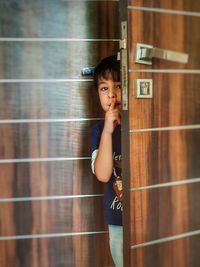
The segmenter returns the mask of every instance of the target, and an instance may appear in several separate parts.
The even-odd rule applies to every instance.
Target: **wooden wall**
[[[200,62],[199,50],[200,44],[199,30],[200,24],[200,1],[161,1],[129,0],[126,7],[128,17],[128,57],[129,79],[129,107],[128,136],[127,147],[130,143],[130,160],[127,156],[125,149],[123,154],[124,168],[129,169],[129,174],[126,170],[125,189],[125,212],[128,217],[124,217],[125,225],[126,249],[125,266],[138,267],[199,267],[200,231],[200,135],[200,80],[199,76]],[[135,43],[144,43],[165,49],[188,53],[189,61],[187,65],[155,59],[152,66],[135,64]],[[136,79],[153,79],[153,99],[136,99]]]
[[[108,247],[108,234],[103,222],[102,207],[102,185],[91,175],[89,145],[89,129],[93,123],[102,118],[91,77],[81,77],[81,71],[83,67],[96,65],[101,58],[117,53],[119,34],[118,1],[66,1],[62,0],[28,1],[7,0],[0,2],[0,266],[5,267],[88,267],[92,266],[96,267],[109,266],[113,265]]]

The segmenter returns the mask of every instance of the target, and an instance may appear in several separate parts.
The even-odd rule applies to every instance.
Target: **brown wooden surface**
[[[111,1],[90,1],[84,0],[78,1],[74,0],[60,1],[59,2],[51,0],[42,2],[39,0],[28,2],[24,2],[13,0],[1,1],[0,6],[1,13],[0,14],[0,19],[2,22],[0,33],[1,37],[5,37],[50,38],[98,38],[102,39],[106,38],[119,38],[120,35],[118,25],[119,27],[119,20],[113,19],[113,16],[108,16],[107,13],[116,14],[118,13],[118,3]],[[90,55],[85,54],[86,58]],[[97,52],[96,56],[98,56]]]
[[[91,173],[89,159],[68,160],[62,161],[51,159],[62,157],[89,157],[89,129],[95,121],[74,121],[83,118],[87,119],[102,118],[102,113],[91,81],[79,81],[90,77],[83,77],[81,73],[82,67],[95,66],[101,58],[112,54],[116,54],[118,50],[118,40],[120,36],[118,15],[119,5],[118,1],[34,1],[24,2],[13,0],[0,2],[0,38],[17,38],[15,39],[0,39],[0,187],[0,230],[1,234],[0,247],[0,266],[5,267],[91,267],[113,266],[108,246],[108,233],[102,234],[94,233],[98,231],[108,231],[103,222],[102,196],[94,196],[103,193],[103,185],[97,181]],[[14,202],[14,198],[35,197],[47,196],[72,196],[68,199],[61,199]],[[72,236],[67,237],[39,238],[31,237],[27,240],[17,235],[45,234],[50,233],[66,233]],[[18,121],[26,119],[71,119],[71,122],[26,122]],[[87,198],[72,198],[73,196],[86,194],[93,195]],[[95,232],[90,234],[74,236],[74,232]],[[52,161],[34,162],[34,157],[37,161],[44,157]],[[60,82],[55,79],[73,79],[67,82]],[[6,236],[13,236],[13,240],[3,240]],[[46,79],[45,82],[34,81],[34,79]],[[4,163],[4,159],[10,159],[10,163]],[[25,84],[21,79],[30,79]],[[10,198],[9,202],[4,202],[4,198]],[[12,160],[22,159],[21,163]],[[32,158],[33,162],[25,162]],[[22,38],[35,38],[31,40]],[[58,38],[67,38],[63,40]]]
[[[10,43],[6,42],[0,43],[0,51],[7,60],[3,63],[2,70],[0,74],[0,79],[65,79],[69,78],[73,79],[78,78],[83,78],[81,75],[81,68],[88,66],[95,66],[99,59],[99,55],[98,51],[103,51],[100,56],[104,57],[108,54],[114,54],[118,48],[118,42],[109,41],[95,42],[78,41],[76,42],[71,41],[67,42],[30,42],[24,43],[12,42]],[[78,56],[69,62],[69,56],[74,54]],[[16,56],[21,61],[20,68]],[[89,56],[84,55],[88,51]],[[97,52],[93,55],[93,51]],[[45,57],[45,63],[43,62]]]
[[[128,31],[129,109],[129,122],[130,164],[125,162],[124,167],[130,171],[129,177],[125,177],[125,194],[130,194],[124,198],[124,205],[130,212],[131,219],[124,217],[124,221],[126,236],[130,235],[129,244],[125,243],[125,250],[130,252],[131,256],[125,259],[125,267],[195,267],[199,265],[199,234],[193,231],[199,231],[200,220],[199,205],[200,186],[198,180],[200,172],[200,160],[199,156],[200,142],[199,120],[200,114],[200,93],[199,88],[200,84],[198,72],[200,59],[198,54],[200,41],[199,34],[200,19],[196,14],[183,13],[184,11],[199,12],[200,8],[198,1],[160,1],[130,0],[123,6],[127,9]],[[190,54],[188,64],[183,64],[156,59],[151,66],[135,63],[135,43],[146,43],[156,47]],[[136,99],[136,79],[153,79],[153,99]],[[173,13],[173,10],[183,12],[178,14]],[[195,236],[185,237],[193,232]],[[123,159],[127,157],[124,149]],[[155,8],[154,10],[146,9],[145,7]],[[174,239],[166,242],[165,238]],[[192,69],[194,73],[189,73]],[[181,182],[185,184],[175,184]],[[164,183],[169,183],[163,187]]]
[[[200,207],[199,194],[200,186],[198,182],[193,184],[172,186],[143,190],[131,191],[131,225],[133,226],[131,234],[131,245],[135,245],[168,237],[182,234],[194,231],[199,230],[200,220],[200,216],[199,212]],[[179,253],[183,254],[183,251]]]
[[[142,74],[134,73],[130,73],[129,78],[130,99],[131,103],[129,108],[130,112],[130,129],[137,129],[154,128],[170,126],[191,125],[200,123],[200,104],[199,91],[200,79],[199,75],[189,74],[169,74],[165,73],[161,74],[156,73],[140,73]],[[153,79],[153,99],[142,99],[138,100],[136,97],[136,79]],[[170,101],[166,101],[166,99],[170,99]]]
[[[64,266],[68,267],[75,266],[81,266],[85,267],[92,266],[100,267],[105,266],[111,266],[110,259],[109,255],[105,253],[104,255],[95,252],[108,251],[108,238],[107,234],[97,234],[95,235],[88,235],[68,237],[56,238],[26,239],[28,240],[18,240],[0,241],[0,262],[1,266],[11,267],[16,266],[14,267],[28,266],[47,267]]]
[[[190,129],[186,130],[158,131],[153,132],[131,133],[130,140],[130,152],[131,156],[130,163],[131,178],[130,186],[131,188],[170,182],[196,178],[200,177],[200,156],[199,152],[200,140],[199,136],[200,134],[200,129]]]
[[[0,229],[0,236],[7,236],[25,235],[38,234],[62,233],[93,232],[107,230],[103,225],[103,204],[102,196],[98,196],[96,197],[91,197],[57,200],[27,201],[13,202],[7,202],[1,203],[0,212],[1,212]]]
[[[85,82],[75,81],[74,82],[56,83],[57,82],[49,83],[11,83],[0,84],[0,96],[1,100],[0,111],[0,120],[26,119],[58,119],[95,118],[99,118],[101,115],[101,109],[98,104],[98,97],[92,81]],[[91,97],[95,101],[90,101]]]
[[[67,157],[71,158],[76,157],[90,157],[89,138],[89,130],[91,126],[96,121],[83,121],[73,122],[75,121],[63,123],[64,122],[42,123],[32,123],[4,124],[0,124],[0,130],[1,138],[0,151],[1,159],[26,158]]]
[[[199,38],[198,39],[199,33],[200,17],[196,16],[188,16],[169,14],[162,13],[156,12],[149,12],[133,10],[129,10],[129,27],[134,28],[135,23],[137,20],[137,26],[139,30],[134,33],[135,34],[129,36],[129,69],[150,69],[148,68],[156,69],[200,69],[200,60],[198,51],[200,43]],[[181,52],[189,54],[189,60],[188,64],[184,64],[180,63],[172,62],[160,59],[153,59],[153,63],[152,67],[147,65],[135,64],[135,43],[140,43],[149,44],[159,48]]]
[[[133,264],[130,266],[154,267],[155,266],[170,267],[168,266],[175,267],[199,267],[199,258],[200,240],[200,236],[194,236],[162,243],[163,244],[156,244],[151,246],[147,246],[131,250],[132,262]],[[184,251],[184,255],[179,252]]]
[[[57,161],[47,162],[42,162],[20,163],[7,163],[1,164],[0,173],[0,195],[2,198],[23,197],[53,196],[63,196],[82,195],[103,194],[103,185],[95,180],[91,172],[90,160],[84,160]]]
[[[199,12],[200,10],[200,5],[199,1],[193,1],[189,0],[181,1],[175,1],[171,0],[167,1],[163,0],[128,0],[128,4],[131,6],[140,6],[144,7],[161,8],[175,10],[186,11]]]

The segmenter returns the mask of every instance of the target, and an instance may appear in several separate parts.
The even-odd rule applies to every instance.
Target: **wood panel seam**
[[[130,69],[127,71],[130,73],[164,73],[168,74],[166,73],[181,74],[200,74],[200,70],[198,69],[140,69],[136,70]]]
[[[89,195],[69,195],[55,196],[57,195],[51,196],[39,196],[25,197],[7,198],[0,198],[0,203],[18,202],[36,201],[56,200],[70,199],[81,198],[90,198],[99,197],[103,197],[103,194],[91,194]]]
[[[55,79],[0,79],[0,83],[53,83],[62,82],[60,83],[67,82],[93,82],[94,80],[90,78],[91,79],[85,79],[87,78],[81,79],[79,78],[60,79],[53,78]]]
[[[176,15],[191,16],[200,17],[200,12],[186,11],[176,10],[172,9],[156,8],[140,6],[128,6],[128,9],[131,10],[136,10],[141,11],[152,12],[168,14]]]
[[[186,125],[172,126],[164,127],[152,128],[136,129],[131,129],[130,128],[129,133],[137,133],[144,132],[161,131],[168,131],[185,130],[196,129],[200,129],[200,124],[195,124],[197,125]]]
[[[12,37],[1,37],[0,40],[0,42],[106,42],[118,42],[121,40],[119,39],[108,39],[102,38],[97,39],[99,38],[94,39],[84,38],[30,38]]]
[[[195,236],[200,234],[200,230],[196,230],[194,231],[193,231],[181,234],[176,235],[163,238],[147,242],[141,243],[142,244],[133,245],[132,244],[131,249],[135,249],[147,246],[163,243],[179,239],[184,238]]]
[[[176,181],[164,183],[154,184],[156,185],[150,185],[139,187],[134,187],[130,188],[130,191],[135,191],[151,189],[165,187],[174,186],[190,184],[194,183],[198,183],[200,182],[200,178],[191,178],[191,179]]]
[[[86,235],[104,234],[106,233],[107,235],[108,231],[97,231],[95,232],[83,232],[59,233],[40,234],[26,235],[7,236],[2,236],[0,237],[0,241],[13,240],[31,239],[46,238],[50,238],[67,237],[77,236]]]
[[[21,163],[38,162],[47,162],[51,161],[49,162],[56,161],[66,161],[83,160],[89,160],[92,158],[90,157],[70,157],[72,158],[68,157],[56,157],[52,158],[30,158],[14,159],[0,159],[0,164],[11,163]]]
[[[46,123],[63,122],[71,122],[88,121],[94,121],[103,120],[103,118],[65,118],[49,119],[46,118],[42,119],[21,119],[5,120],[0,120],[0,124],[9,124],[26,123]]]

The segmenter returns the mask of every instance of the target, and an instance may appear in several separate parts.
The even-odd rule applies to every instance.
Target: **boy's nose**
[[[109,97],[112,98],[116,98],[116,94],[115,90],[110,90],[109,93]]]

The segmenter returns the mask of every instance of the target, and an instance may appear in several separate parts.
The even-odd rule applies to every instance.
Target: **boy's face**
[[[108,111],[111,104],[113,101],[115,104],[115,108],[121,109],[121,83],[119,82],[113,81],[113,79],[112,78],[107,80],[103,78],[100,78],[98,82],[98,93],[102,109],[106,112]]]

